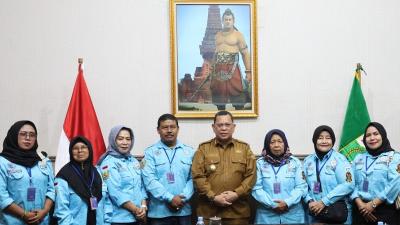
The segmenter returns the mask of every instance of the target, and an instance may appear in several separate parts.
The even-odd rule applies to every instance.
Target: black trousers
[[[381,221],[386,223],[390,225],[398,225],[400,224],[399,217],[400,211],[395,209],[395,205],[394,204],[390,205],[382,204],[376,208],[374,213],[373,214],[377,217],[377,221]],[[353,208],[353,220],[352,224],[355,225],[375,225],[378,223],[376,222],[367,222],[363,216],[360,213],[357,206],[354,203]]]

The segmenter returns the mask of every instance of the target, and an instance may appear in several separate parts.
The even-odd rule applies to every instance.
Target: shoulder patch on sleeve
[[[106,165],[101,168],[101,172],[103,180],[107,180],[109,178],[110,174],[109,175],[108,165]]]

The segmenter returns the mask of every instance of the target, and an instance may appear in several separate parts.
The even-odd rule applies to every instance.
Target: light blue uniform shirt
[[[274,167],[262,158],[257,160],[257,181],[252,191],[252,195],[260,204],[256,212],[255,224],[279,224],[304,223],[304,210],[301,203],[301,199],[307,191],[307,185],[303,176],[301,161],[291,155],[288,163],[280,167]],[[289,211],[280,215],[272,210],[278,205],[273,201],[277,199],[284,200],[289,209]],[[280,183],[280,193],[274,193],[274,183]]]
[[[129,223],[137,221],[134,215],[129,211],[122,207],[123,204],[130,201],[138,207],[140,208],[142,200],[146,199],[147,196],[142,182],[140,164],[133,156],[126,158],[119,158],[109,155],[101,162],[100,168],[104,182],[107,184],[108,194],[111,204],[106,204],[104,211],[108,212],[112,211],[111,222],[114,223]],[[107,207],[113,208],[111,210]]]
[[[51,162],[46,158],[43,160],[38,162],[34,167],[30,168],[32,184],[30,184],[30,177],[28,172],[29,168],[16,164],[15,164],[0,156],[0,210],[1,208],[0,217],[0,224],[20,225],[25,224],[22,219],[10,215],[2,211],[11,204],[14,203],[18,205],[27,211],[42,209],[45,203],[46,197],[54,201],[55,197],[54,182],[54,177]],[[36,188],[35,201],[27,201],[27,190],[29,186]],[[49,218],[47,214],[42,223],[42,225],[49,224]]]
[[[398,194],[398,188],[395,184],[400,173],[400,153],[392,151],[381,154],[375,157],[366,152],[367,153],[360,154],[356,156],[353,162],[353,169],[355,174],[356,186],[355,190],[351,196],[352,200],[358,197],[365,201],[369,201],[375,198],[378,198],[390,204],[394,202]],[[364,181],[368,180],[368,190],[364,190]]]
[[[185,195],[185,201],[188,201],[192,196],[194,191],[191,173],[191,166],[194,153],[194,149],[179,142],[174,148],[170,148],[160,141],[145,150],[144,167],[142,171],[143,180],[147,190],[150,194],[150,199],[148,215],[151,218],[162,218],[172,216],[184,216],[191,215],[191,209],[190,204],[185,204],[183,208],[177,212],[173,212],[169,210],[167,204],[172,200],[175,195]],[[172,173],[174,177],[174,181],[172,182],[167,180],[167,173]]]
[[[351,224],[352,220],[351,215],[352,210],[350,196],[354,189],[355,185],[353,173],[351,166],[345,156],[332,149],[324,156],[322,160],[318,159],[315,153],[305,158],[304,163],[304,169],[308,186],[308,192],[304,199],[306,203],[311,200],[318,201],[322,201],[327,206],[328,206],[339,200],[345,200],[348,208],[348,216],[345,224]],[[320,177],[322,192],[318,193],[314,193],[314,186],[317,181],[316,162],[318,160],[318,168],[320,172]],[[309,216],[309,223],[316,222],[313,216]]]
[[[54,216],[58,218],[58,225],[79,225],[86,224],[87,219],[87,215],[88,205],[84,202],[80,196],[76,194],[74,190],[68,185],[67,181],[61,178],[56,178],[55,181],[56,196]],[[98,207],[96,210],[96,225],[104,225],[104,196],[98,203]]]

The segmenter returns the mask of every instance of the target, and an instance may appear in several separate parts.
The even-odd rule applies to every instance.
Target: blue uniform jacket
[[[111,204],[105,204],[105,211],[108,212],[112,211],[111,220],[112,223],[131,223],[136,221],[135,216],[129,211],[122,207],[123,204],[130,201],[138,207],[140,208],[142,200],[147,199],[147,196],[142,182],[140,164],[133,156],[126,158],[119,158],[109,155],[101,162],[100,168],[104,182],[106,183],[108,191],[108,197],[110,200]]]
[[[353,173],[351,166],[345,156],[332,149],[324,156],[323,160],[319,160],[317,156],[313,154],[305,158],[304,163],[304,167],[305,175],[308,186],[308,192],[304,199],[306,203],[311,200],[318,201],[322,201],[327,207],[336,201],[344,199],[346,201],[348,210],[348,216],[345,224],[351,224],[352,220],[351,215],[352,208],[351,207],[351,202],[349,198],[350,194],[353,192],[355,185]],[[316,161],[318,161],[320,173],[320,177],[322,192],[316,193],[314,191],[314,186],[317,181]],[[308,218],[310,223],[316,221],[311,216]]]
[[[360,154],[356,156],[353,162],[353,169],[355,174],[356,186],[355,190],[351,196],[352,200],[358,197],[365,201],[369,201],[377,197],[391,205],[395,200],[399,191],[396,181],[400,174],[400,153],[392,151],[383,153],[378,156],[374,157],[366,152],[367,153]],[[364,181],[368,180],[368,190],[364,189]]]
[[[76,194],[74,190],[68,185],[67,181],[61,178],[56,178],[55,181],[56,196],[54,216],[58,218],[58,225],[78,225],[85,224],[87,220],[87,215],[88,205],[82,200],[80,196]],[[96,225],[104,225],[104,214],[104,196],[98,203],[98,207],[96,210]]]
[[[148,216],[152,218],[160,218],[172,216],[184,216],[191,215],[191,209],[190,204],[185,204],[183,208],[177,212],[173,212],[169,210],[167,205],[175,195],[185,195],[185,201],[188,201],[192,196],[194,191],[191,173],[191,168],[194,152],[193,148],[190,147],[178,142],[176,146],[172,149],[171,149],[160,141],[145,150],[144,167],[142,171],[143,180],[147,190],[150,194],[150,199]],[[167,178],[167,173],[169,173],[172,172],[174,176],[174,182],[169,182]],[[169,163],[171,159],[173,163]],[[175,156],[173,156],[175,151]]]
[[[272,165],[262,158],[257,160],[257,181],[252,191],[252,195],[260,204],[257,209],[255,223],[258,224],[279,224],[304,223],[304,210],[301,201],[302,196],[304,196],[307,191],[307,185],[303,176],[301,161],[291,155],[289,163],[286,164],[280,167],[276,167],[272,168]],[[273,211],[277,204],[273,201],[276,199],[284,200],[289,207],[289,211],[283,214],[279,214]],[[274,193],[274,183],[280,183],[280,193]]]
[[[0,224],[6,224],[19,225],[26,224],[20,219],[2,211],[12,203],[16,204],[28,211],[44,208],[46,197],[54,201],[55,197],[54,182],[54,177],[51,162],[46,158],[38,162],[38,164],[31,168],[32,183],[32,187],[36,188],[35,201],[27,201],[27,188],[30,187],[30,180],[28,172],[28,168],[17,164],[15,164],[0,156]],[[41,224],[44,225],[49,224],[49,218],[47,215]]]

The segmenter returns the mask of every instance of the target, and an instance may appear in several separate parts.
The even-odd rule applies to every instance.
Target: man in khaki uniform
[[[192,175],[194,184],[199,196],[199,200],[197,210],[197,215],[205,218],[206,225],[208,224],[209,218],[214,216],[221,217],[223,225],[244,225],[248,224],[250,215],[250,209],[248,199],[249,194],[256,180],[256,170],[255,157],[251,151],[249,145],[246,143],[232,138],[235,128],[232,115],[226,111],[219,111],[214,118],[213,130],[216,136],[212,139],[201,144],[195,153],[192,165]]]

